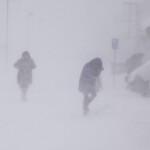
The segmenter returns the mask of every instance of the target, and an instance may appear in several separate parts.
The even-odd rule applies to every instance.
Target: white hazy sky
[[[118,0],[52,0],[9,0],[9,39],[8,60],[13,61],[9,63],[11,63],[19,57],[21,52],[27,49],[39,57],[42,53],[46,53],[48,57],[54,57],[58,55],[86,60],[95,57],[101,57],[104,59],[111,61],[112,56],[111,43],[111,39],[118,35],[117,27],[116,27],[118,19],[121,15],[122,1]],[[0,0],[0,23],[1,21],[0,29],[2,34],[0,36],[1,41],[0,46],[3,52],[5,48],[6,14],[6,0]]]
[[[112,58],[111,39],[119,34],[119,28],[118,24],[122,14],[122,6],[123,0],[9,0],[9,17],[8,60],[7,64],[10,68],[6,74],[1,71],[2,60],[4,62],[6,38],[6,0],[0,0],[0,88],[1,92],[0,97],[0,138],[1,142],[0,146],[0,150],[85,150],[149,150],[150,146],[150,127],[150,102],[148,99],[141,97],[137,94],[125,90],[124,76],[116,76],[116,83],[114,89],[113,78],[110,74],[110,70],[107,70],[106,63],[110,63]],[[101,75],[103,83],[103,88],[93,103],[90,107],[91,111],[88,117],[84,118],[81,116],[82,112],[82,95],[78,91],[78,84],[79,78],[83,65],[94,57],[102,57],[104,61],[104,71]],[[17,71],[12,65],[20,58],[22,51],[29,50],[35,62],[37,67],[33,72],[33,83],[29,90],[28,103],[22,103],[20,96],[20,90],[16,81]]]

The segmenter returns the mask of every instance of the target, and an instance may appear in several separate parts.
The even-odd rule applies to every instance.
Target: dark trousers
[[[25,102],[27,99],[27,95],[28,85],[20,85],[20,86],[22,93],[22,98]]]
[[[89,107],[88,109],[89,104],[93,101],[96,96],[96,92],[93,92],[89,93],[84,93],[83,107],[83,109],[85,113],[89,111]]]

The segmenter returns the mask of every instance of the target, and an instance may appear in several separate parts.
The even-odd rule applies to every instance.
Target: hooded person
[[[32,71],[35,67],[36,69],[36,66],[28,51],[24,51],[22,54],[22,56],[14,65],[14,67],[18,69],[17,79],[17,83],[18,83],[22,91],[22,97],[25,101],[26,99],[26,93],[29,86],[32,82]]]
[[[88,105],[89,107],[89,105],[93,100],[96,96],[98,91],[98,85],[97,81],[100,81],[98,80],[102,70],[103,70],[102,60],[100,58],[96,58],[92,60],[84,65],[83,67],[79,81],[79,90],[82,94],[83,92],[84,97],[83,104],[83,108],[84,114],[88,114],[87,113],[89,110]]]

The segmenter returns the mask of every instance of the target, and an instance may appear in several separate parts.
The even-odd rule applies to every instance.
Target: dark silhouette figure
[[[26,100],[26,96],[29,85],[32,83],[32,71],[35,67],[36,68],[35,64],[33,60],[30,56],[29,52],[28,51],[24,51],[22,55],[21,59],[18,60],[14,65],[14,67],[18,69],[17,79],[17,83],[18,83],[20,87],[22,92],[22,96],[23,100]]]
[[[89,105],[93,100],[96,96],[98,91],[98,82],[97,82],[99,78],[99,76],[101,72],[103,69],[103,67],[102,62],[100,58],[96,58],[94,59],[89,62],[85,64],[82,70],[79,82],[79,90],[82,94],[83,92],[84,97],[83,104],[83,108],[84,114],[88,114],[87,113],[89,110],[88,105],[89,107]]]

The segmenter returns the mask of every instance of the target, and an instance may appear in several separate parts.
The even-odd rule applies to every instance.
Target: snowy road
[[[143,98],[137,94],[125,90],[124,86],[119,86],[114,89],[106,86],[103,89],[95,100],[90,106],[91,111],[88,116],[82,116],[82,97],[73,92],[66,96],[65,92],[59,92],[59,94],[51,93],[49,97],[47,93],[39,93],[41,94],[33,93],[29,97],[28,102],[23,102],[19,99],[15,99],[16,94],[12,99],[8,99],[12,94],[8,95],[6,92],[2,92],[1,97],[3,96],[3,100],[0,101],[0,150],[150,150],[150,103],[149,98]]]

